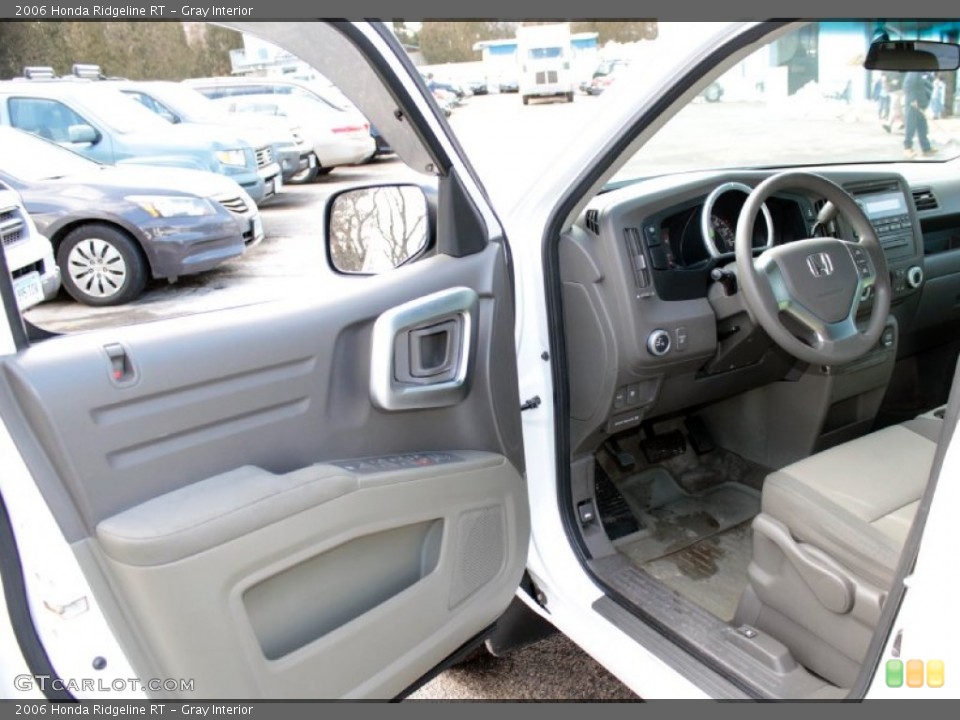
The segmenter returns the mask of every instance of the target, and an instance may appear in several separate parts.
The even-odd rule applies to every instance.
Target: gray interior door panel
[[[356,279],[352,288],[307,299],[263,304],[54,338],[0,360],[0,408],[37,481],[138,672],[147,677],[195,677],[194,697],[392,697],[497,618],[511,600],[522,573],[529,532],[514,348],[513,302],[502,245],[491,243],[482,251],[464,258],[432,257],[380,276]],[[405,363],[412,387],[447,389],[398,406],[378,401],[376,372],[398,379],[396,363]],[[404,308],[428,309],[408,322],[394,322]],[[385,343],[402,348],[385,359],[378,348]],[[452,305],[430,305],[438,297],[458,300]]]

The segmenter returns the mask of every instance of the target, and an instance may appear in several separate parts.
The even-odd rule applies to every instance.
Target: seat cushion
[[[797,540],[816,546],[864,579],[884,589],[891,586],[899,557],[929,477],[936,449],[937,428],[924,417],[902,425],[889,427],[816,454],[768,475],[763,488],[762,510],[785,524]]]

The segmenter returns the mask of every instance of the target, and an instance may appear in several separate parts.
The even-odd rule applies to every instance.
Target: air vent
[[[927,211],[939,208],[938,200],[930,189],[919,189],[912,192],[915,205],[918,211]]]
[[[595,209],[590,209],[586,211],[585,222],[586,226],[594,235],[599,235],[599,212]]]
[[[629,227],[624,229],[624,234],[627,252],[633,270],[636,287],[642,291],[638,298],[649,296],[649,290],[651,281],[650,274],[641,244],[640,235],[638,228]]]

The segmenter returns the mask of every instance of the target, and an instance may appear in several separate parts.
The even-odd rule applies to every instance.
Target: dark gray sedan
[[[236,182],[218,174],[192,170],[129,165],[122,167],[101,165],[47,140],[0,126],[0,179],[21,193],[26,208],[40,231],[52,241],[65,290],[77,301],[98,306],[123,304],[137,297],[151,277],[174,281],[180,276],[206,271],[229,259],[240,255],[263,238],[262,222],[254,202]]]

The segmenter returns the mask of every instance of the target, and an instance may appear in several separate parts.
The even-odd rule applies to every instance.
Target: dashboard
[[[649,179],[597,195],[562,240],[560,258],[571,392],[571,417],[583,438],[620,432],[649,418],[687,409],[782,379],[798,363],[768,339],[750,317],[738,293],[733,242],[747,192],[776,171],[684,173]],[[865,211],[881,242],[891,275],[893,310],[903,328],[910,328],[924,284],[924,240],[911,186],[902,174],[859,167],[812,169],[843,187]],[[857,237],[841,216],[819,218],[825,201],[796,190],[771,195],[750,231],[755,257],[772,247],[821,234],[853,240]],[[869,313],[871,297],[863,296],[859,310]]]

